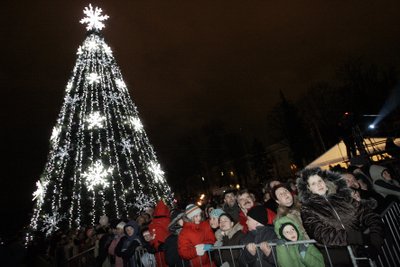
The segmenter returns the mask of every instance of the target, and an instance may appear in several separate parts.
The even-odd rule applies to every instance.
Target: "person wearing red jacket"
[[[185,259],[190,261],[191,266],[196,267],[200,266],[205,267],[214,267],[215,265],[209,257],[208,251],[215,242],[216,241],[215,236],[208,222],[202,220],[202,210],[197,206],[193,204],[189,204],[185,210],[185,214],[186,220],[183,225],[183,228],[178,237],[178,252],[181,258]]]
[[[168,226],[170,222],[170,211],[167,205],[161,200],[156,204],[154,211],[152,220],[149,226],[149,230],[152,235],[152,239],[150,242],[151,246],[155,248],[157,252],[155,254],[156,261],[158,266],[162,267],[167,265],[165,261],[164,248],[165,239],[168,237],[169,233]]]
[[[247,189],[241,189],[237,194],[237,198],[238,204],[241,210],[240,209],[239,218],[239,222],[243,227],[242,232],[247,233],[248,231],[248,227],[246,223],[247,219],[247,213],[254,205],[255,207],[255,199],[254,194],[253,194]],[[268,217],[268,225],[272,225],[276,215],[273,211],[267,208],[266,209]]]

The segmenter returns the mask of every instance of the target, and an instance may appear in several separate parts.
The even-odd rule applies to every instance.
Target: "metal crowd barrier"
[[[382,267],[391,266],[395,267],[400,266],[400,202],[392,202],[388,207],[381,215],[383,221],[385,225],[385,239],[384,244],[381,249],[378,253],[378,260],[377,265]]]
[[[400,203],[396,202],[392,202],[388,207],[381,215],[381,217],[385,225],[385,238],[384,243],[381,249],[377,251],[378,259],[374,261],[367,257],[358,257],[349,245],[347,249],[351,262],[354,267],[362,266],[381,267],[400,267]],[[210,260],[210,265],[213,266],[212,263],[222,263],[227,260],[231,262],[230,267],[234,267],[239,266],[238,257],[246,247],[243,245],[236,246],[224,246],[218,247],[214,246],[208,253]],[[166,266],[158,266],[156,262],[164,262],[160,259],[155,258],[161,254],[148,254],[144,249],[140,249],[135,252],[135,261],[138,267],[168,267]],[[74,267],[93,266],[94,258],[94,249],[92,248],[73,257],[68,260],[68,266]],[[304,241],[288,242],[284,244],[287,248],[292,245],[303,244],[316,244],[316,240],[302,240]],[[329,264],[325,266],[336,267],[332,263],[329,253],[329,249],[325,246],[319,250],[325,250]],[[192,266],[192,264],[183,261],[179,266]],[[274,260],[277,266],[276,250],[272,250]],[[271,242],[270,244],[273,248],[279,244]],[[258,250],[258,261],[262,260]],[[228,251],[228,260],[226,255]]]

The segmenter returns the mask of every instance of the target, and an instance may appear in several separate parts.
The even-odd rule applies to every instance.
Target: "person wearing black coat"
[[[267,243],[277,241],[277,237],[273,226],[268,224],[268,215],[264,206],[258,205],[253,207],[248,211],[246,224],[247,224],[249,231],[241,240],[241,244],[246,246],[244,247],[239,258],[239,266],[261,267],[272,267],[276,266],[276,249],[272,247]],[[255,247],[259,244],[259,248]]]
[[[297,185],[299,193],[299,198],[302,204],[301,211],[301,215],[304,227],[311,238],[316,240],[325,258],[326,264],[329,264],[329,258],[327,257],[325,249],[320,246],[327,245],[330,257],[334,266],[352,266],[347,249],[348,245],[354,246],[355,249],[359,251],[366,245],[370,247],[369,251],[372,258],[377,250],[381,248],[384,238],[383,233],[383,224],[379,215],[371,210],[371,207],[362,201],[356,201],[351,195],[351,190],[347,185],[345,180],[337,173],[329,171],[325,171],[318,168],[303,169],[298,175]]]
[[[138,266],[135,257],[136,248],[141,247],[141,242],[139,234],[139,228],[138,224],[134,221],[129,221],[124,227],[125,236],[122,237],[118,243],[115,249],[115,254],[123,259],[124,267],[133,267]]]
[[[166,238],[164,245],[165,251],[164,249],[165,260],[168,266],[175,266],[179,267],[190,266],[189,261],[184,260],[179,256],[178,249],[178,235],[182,229],[183,223],[183,218],[185,214],[184,212],[174,211],[171,216],[171,221],[168,227],[171,234]]]

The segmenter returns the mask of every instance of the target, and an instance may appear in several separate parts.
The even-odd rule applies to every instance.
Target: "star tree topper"
[[[89,7],[85,7],[84,11],[83,12],[87,16],[80,20],[81,25],[82,24],[86,23],[87,24],[86,28],[88,31],[93,30],[99,30],[103,29],[106,25],[102,22],[106,20],[110,17],[107,15],[101,15],[102,11],[102,9],[97,7],[93,8],[91,4],[89,4]]]

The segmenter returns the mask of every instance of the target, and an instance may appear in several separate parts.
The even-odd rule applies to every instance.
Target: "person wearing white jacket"
[[[392,178],[390,173],[388,169],[386,167],[378,165],[371,165],[369,170],[371,178],[372,178],[373,182],[373,188],[379,193],[385,197],[389,195],[396,196],[399,201],[400,199],[400,183],[396,180]]]

